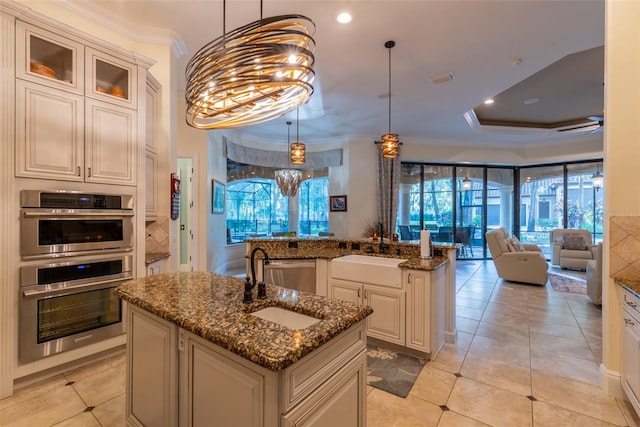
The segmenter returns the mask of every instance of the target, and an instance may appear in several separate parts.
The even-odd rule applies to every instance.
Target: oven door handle
[[[99,282],[94,282],[82,285],[71,286],[52,290],[25,290],[22,292],[24,297],[28,297],[27,298],[46,294],[50,294],[51,296],[65,292],[80,290],[85,290],[85,288],[93,288],[98,289],[102,288],[109,284],[131,280],[131,278],[117,278],[115,279],[107,280]],[[113,287],[111,286],[106,286],[107,287]]]
[[[81,217],[92,217],[96,216],[103,217],[120,217],[133,216],[133,210],[89,210],[59,209],[38,209],[30,208],[28,209],[23,209],[23,217],[27,218],[34,217],[72,217],[76,218]]]

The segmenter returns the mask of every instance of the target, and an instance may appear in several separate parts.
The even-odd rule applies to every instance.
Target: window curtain
[[[377,195],[378,215],[379,220],[383,225],[383,235],[391,238],[396,229],[396,220],[398,207],[401,165],[399,156],[394,159],[383,158],[381,149],[377,146],[377,167],[378,189]]]
[[[279,168],[312,169],[342,165],[342,149],[337,149],[315,152],[306,152],[304,165],[290,165],[288,152],[263,150],[244,146],[230,142],[225,137],[225,143],[226,157],[236,162],[258,166]]]

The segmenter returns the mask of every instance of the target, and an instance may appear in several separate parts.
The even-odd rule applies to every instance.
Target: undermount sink
[[[321,319],[299,313],[279,307],[268,307],[249,314],[256,317],[273,322],[290,329],[305,329],[320,321]]]
[[[398,265],[406,261],[406,259],[396,258],[390,258],[361,255],[349,255],[333,259],[331,263],[331,276],[335,278],[395,288],[402,288],[402,272]]]

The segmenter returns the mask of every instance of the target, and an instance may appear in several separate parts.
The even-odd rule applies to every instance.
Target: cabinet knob
[[[635,325],[635,323],[629,319],[625,318],[624,319],[625,325]]]
[[[358,297],[361,297],[361,289],[358,289],[357,294]]]
[[[91,167],[88,167],[88,177],[91,177]]]
[[[81,176],[81,166],[78,166],[77,169],[77,176]]]
[[[633,308],[636,308],[637,306],[637,304],[632,301],[628,301],[627,299],[626,304],[629,306]]]

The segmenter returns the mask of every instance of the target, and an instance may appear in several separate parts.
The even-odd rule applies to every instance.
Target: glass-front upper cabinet
[[[84,94],[84,45],[73,40],[23,22],[17,21],[16,77],[80,94]]]
[[[126,106],[132,108],[136,108],[137,90],[136,68],[134,64],[100,51],[87,47],[85,52],[87,60],[87,85],[86,96]]]

